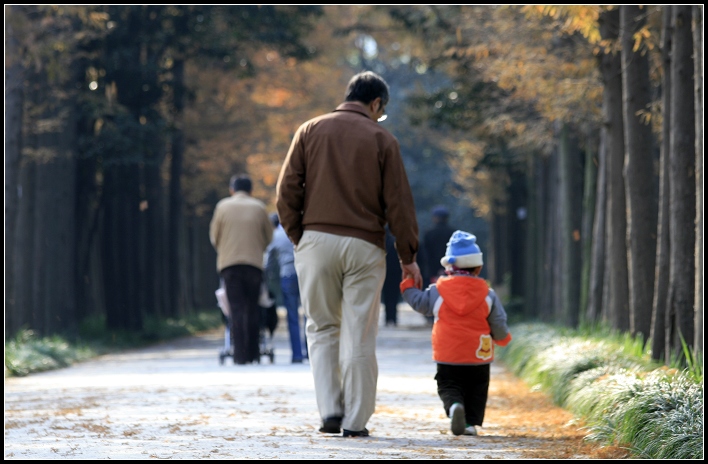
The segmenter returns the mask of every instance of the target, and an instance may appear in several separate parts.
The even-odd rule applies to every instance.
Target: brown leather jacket
[[[277,208],[281,223],[292,242],[297,245],[305,229],[363,239],[385,249],[385,224],[389,224],[392,233],[396,238],[396,248],[402,264],[413,263],[419,246],[418,231],[413,197],[400,153],[399,143],[395,137],[367,115],[364,108],[356,102],[344,102],[333,111],[303,123],[296,132],[280,173],[277,185]]]

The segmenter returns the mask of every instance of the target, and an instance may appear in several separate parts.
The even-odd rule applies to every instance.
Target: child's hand
[[[418,265],[415,261],[405,265],[401,263],[402,275],[402,280],[410,278],[414,279],[415,287],[421,290],[422,286],[422,276]]]
[[[407,289],[416,287],[414,278],[411,276],[407,276],[409,277],[404,277],[400,284],[399,283],[399,288],[402,295]]]

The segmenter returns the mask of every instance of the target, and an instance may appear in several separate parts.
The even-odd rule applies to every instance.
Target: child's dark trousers
[[[458,403],[464,405],[466,425],[481,426],[483,422],[486,406],[490,377],[490,364],[478,365],[451,365],[438,363],[436,377],[438,394],[443,403],[448,418],[451,405]]]

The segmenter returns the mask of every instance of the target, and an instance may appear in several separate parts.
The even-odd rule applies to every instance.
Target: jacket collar
[[[369,119],[370,117],[364,108],[360,104],[352,102],[344,102],[339,105],[334,111],[347,111],[359,113]]]

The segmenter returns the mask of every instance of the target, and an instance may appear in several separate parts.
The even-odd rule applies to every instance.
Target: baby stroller
[[[272,364],[274,363],[273,335],[278,323],[278,317],[276,309],[276,303],[274,298],[270,291],[268,291],[264,284],[261,289],[261,295],[259,299],[259,305],[261,312],[259,338],[259,352],[260,356],[267,356]],[[233,358],[233,348],[231,344],[230,327],[230,308],[225,290],[223,285],[215,292],[218,304],[222,312],[222,317],[225,325],[224,346],[219,354],[219,363],[223,365],[227,357]],[[258,361],[260,364],[260,357]]]

